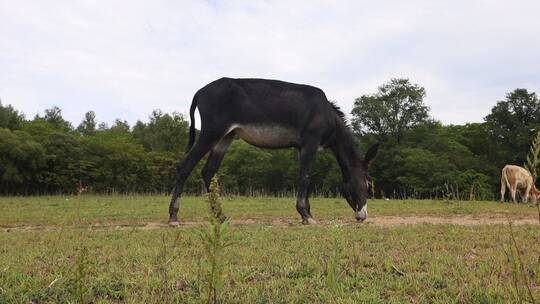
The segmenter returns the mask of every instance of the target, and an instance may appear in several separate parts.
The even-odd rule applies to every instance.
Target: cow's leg
[[[211,151],[207,161],[201,173],[205,184],[206,190],[209,191],[211,181],[218,169],[222,161],[226,151],[232,142],[234,138],[234,132],[231,132],[218,142]]]
[[[506,183],[504,178],[504,174],[502,177],[501,175],[501,191],[500,189],[501,197],[500,202],[503,203],[504,203],[505,197],[506,187]]]
[[[529,196],[531,189],[531,185],[528,185],[525,190],[524,194],[522,196],[524,204],[525,203],[529,203]]]
[[[309,198],[309,190],[311,175],[311,170],[318,146],[318,144],[312,143],[303,146],[300,150],[300,172],[299,176],[297,197],[296,206],[297,211],[301,215],[303,224],[310,224],[315,223],[311,215],[310,211]]]
[[[178,217],[179,203],[178,199],[182,193],[184,184],[192,170],[201,159],[208,153],[219,140],[219,138],[200,137],[198,141],[180,165],[176,168],[176,180],[169,208],[169,225],[174,226],[178,226]]]
[[[518,186],[515,185],[511,186],[510,191],[513,203],[517,203],[516,198],[517,187]]]

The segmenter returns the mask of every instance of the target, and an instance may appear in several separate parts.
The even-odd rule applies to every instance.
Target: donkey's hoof
[[[177,227],[181,224],[177,221],[169,221],[168,223],[169,227]]]
[[[308,219],[303,219],[302,222],[302,224],[306,225],[313,224],[317,224],[317,222],[312,218],[306,218]]]

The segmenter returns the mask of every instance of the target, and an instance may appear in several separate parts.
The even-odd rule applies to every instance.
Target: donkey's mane
[[[341,142],[345,144],[349,148],[350,156],[354,156],[358,159],[362,159],[361,154],[354,140],[354,136],[350,126],[346,117],[344,113],[337,104],[333,101],[329,101],[329,102],[336,114],[340,119],[343,123],[342,133],[341,134]]]
[[[344,113],[337,104],[333,101],[329,101],[330,104],[335,112],[342,121],[346,127],[349,127],[348,121]]]

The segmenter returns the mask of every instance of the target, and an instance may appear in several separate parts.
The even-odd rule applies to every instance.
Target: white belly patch
[[[249,143],[256,146],[274,148],[298,145],[299,139],[297,132],[292,129],[280,126],[264,125],[234,125],[230,130],[234,130],[237,136]]]

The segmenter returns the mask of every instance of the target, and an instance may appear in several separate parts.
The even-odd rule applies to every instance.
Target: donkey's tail
[[[190,110],[190,124],[189,137],[189,141],[186,147],[186,152],[189,152],[193,146],[195,141],[196,136],[195,123],[195,118],[194,113],[197,106],[197,94],[194,95]]]

